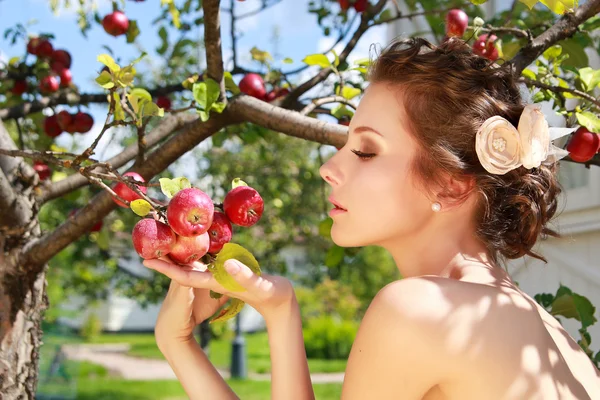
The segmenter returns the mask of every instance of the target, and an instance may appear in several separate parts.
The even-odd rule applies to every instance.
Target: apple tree
[[[215,221],[214,239],[191,240],[201,249],[191,253],[216,269],[236,241],[251,249],[258,259],[273,257],[289,241],[327,234],[331,221],[324,217],[323,199],[313,200],[324,190],[315,172],[323,156],[344,144],[348,122],[364,87],[369,58],[348,62],[360,38],[371,28],[424,15],[437,42],[454,35],[467,39],[476,53],[520,74],[521,81],[534,92],[533,101],[551,101],[555,111],[565,116],[568,126],[579,126],[566,145],[570,155],[564,161],[599,165],[600,100],[594,96],[600,80],[600,71],[590,68],[585,49],[599,52],[599,39],[592,34],[600,24],[600,0],[589,0],[580,6],[573,1],[515,0],[510,8],[486,19],[480,6],[485,0],[453,2],[405,0],[408,12],[400,11],[400,0],[311,0],[305,10],[315,16],[315,28],[336,39],[334,47],[324,53],[305,55],[302,68],[287,68],[288,58],[277,64],[270,53],[257,47],[251,49],[252,66],[239,63],[237,23],[278,4],[284,0],[256,0],[252,11],[240,15],[237,0],[164,0],[152,6],[137,0],[138,5],[114,0],[112,12],[101,16],[89,0],[77,4],[78,22],[83,35],[96,23],[109,35],[122,38],[132,45],[130,54],[98,54],[97,92],[81,93],[69,69],[77,52],[55,46],[51,32],[33,36],[19,23],[3,33],[17,45],[21,45],[28,56],[12,58],[0,66],[0,241],[0,392],[8,398],[34,398],[37,384],[39,349],[42,342],[41,322],[48,305],[47,277],[56,269],[69,268],[65,261],[101,260],[115,270],[114,247],[133,248],[144,257],[156,257],[172,251],[177,242],[174,230],[182,237],[206,235]],[[162,44],[156,54],[166,60],[164,72],[154,79],[137,73],[136,66],[147,54],[135,54],[135,40],[151,33],[141,31],[137,22],[128,18],[128,7],[144,7],[157,13],[156,25]],[[582,324],[580,345],[594,358],[586,328],[595,322],[590,302],[561,286],[556,295],[542,294],[536,298],[548,309],[569,303],[568,317],[576,315]],[[378,260],[377,256],[315,240],[332,277],[351,280],[346,265],[353,260]],[[66,151],[53,142],[58,135],[86,135],[95,123],[84,107],[90,104],[105,104],[106,118],[94,142],[77,152]],[[192,183],[174,169],[186,155],[207,144],[211,164],[205,171],[212,179]],[[121,152],[106,159],[96,152],[102,137],[123,131]],[[186,217],[172,204],[188,204],[203,203],[202,211]],[[231,34],[232,62],[224,62],[221,38]],[[72,277],[88,276],[82,287],[102,283],[103,275],[86,272]],[[240,240],[228,238],[229,222],[249,229],[238,231]],[[206,69],[200,71],[195,50],[203,44]],[[94,244],[81,252],[75,244],[88,234]],[[136,291],[160,293],[165,281]],[[150,254],[142,246],[148,239],[144,232],[155,236]],[[190,34],[196,26],[204,32],[202,44]],[[49,1],[49,8],[67,7],[69,2]],[[229,19],[231,32],[221,32],[221,20]],[[285,147],[289,158],[271,154]],[[117,207],[130,208],[134,212],[114,214]],[[166,25],[180,33],[176,39],[169,35]],[[245,204],[250,206],[245,215],[235,214]],[[78,112],[66,111],[65,106],[77,106]],[[201,230],[185,225],[192,219]],[[166,247],[156,253],[156,240]],[[262,216],[268,223],[252,225]],[[289,218],[284,226],[278,218]],[[78,209],[69,216],[74,203]]]

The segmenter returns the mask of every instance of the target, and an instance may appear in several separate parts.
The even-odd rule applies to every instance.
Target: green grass
[[[116,379],[80,379],[77,384],[76,399],[81,400],[182,400],[189,399],[179,382],[174,380],[131,381]],[[228,380],[228,383],[240,398],[246,400],[264,400],[270,398],[270,381]],[[316,400],[328,400],[339,399],[341,395],[341,384],[315,384],[314,388]],[[65,393],[60,392],[58,388],[56,393]]]

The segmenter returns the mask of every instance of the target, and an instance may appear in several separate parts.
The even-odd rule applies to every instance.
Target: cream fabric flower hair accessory
[[[577,128],[550,128],[547,122],[539,104],[533,104],[525,106],[516,129],[508,120],[500,116],[493,116],[484,121],[476,135],[476,152],[483,167],[492,174],[502,175],[521,166],[529,169],[538,167],[543,163],[551,164],[568,155],[567,151],[553,145],[551,141],[573,132]]]

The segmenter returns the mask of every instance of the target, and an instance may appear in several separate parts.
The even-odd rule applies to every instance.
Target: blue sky
[[[21,23],[27,26],[30,33],[35,34],[50,32],[56,36],[53,42],[54,48],[64,48],[70,51],[73,57],[72,71],[75,83],[79,86],[81,92],[97,92],[101,90],[93,80],[101,66],[96,60],[97,55],[106,52],[102,45],[109,46],[117,57],[122,57],[122,64],[138,56],[140,51],[132,44],[127,44],[124,36],[115,38],[105,33],[101,26],[94,22],[87,38],[82,36],[77,25],[76,16],[74,10],[60,10],[57,16],[52,13],[48,0],[2,0],[0,4],[0,15],[11,16],[9,25],[4,17],[0,26],[2,34],[8,27]],[[286,68],[292,68],[302,65],[301,60],[305,55],[326,50],[333,42],[334,37],[324,37],[317,25],[315,15],[308,13],[308,0],[283,0],[278,4],[252,17],[240,20],[237,26],[242,35],[238,42],[238,59],[241,64],[251,68],[256,66],[251,63],[249,57],[249,49],[254,46],[267,51],[274,51],[272,39],[274,28],[278,27],[280,34],[278,53],[283,57],[290,57],[296,62]],[[151,25],[152,20],[159,14],[159,2],[156,0],[139,3],[125,0],[125,13],[132,19],[136,19],[142,32],[138,39],[139,45],[150,53],[155,63],[160,61],[154,52],[159,43],[156,26]],[[367,56],[369,46],[373,41],[384,45],[386,28],[378,27],[369,31],[359,42],[351,60]],[[24,55],[25,41],[19,41],[13,46],[1,36],[0,41],[0,56],[7,58]],[[101,123],[107,107],[98,105],[89,108],[97,123],[92,133],[85,134],[80,142],[85,145],[93,140],[93,133],[101,128]],[[222,13],[223,48],[224,58],[228,59],[231,52],[228,14]],[[247,0],[243,2],[237,2],[236,6],[240,14],[256,9],[260,4],[260,0]],[[96,0],[101,16],[109,13],[113,9],[109,0]],[[60,135],[58,145],[69,145],[73,141],[69,135]],[[305,77],[313,75],[314,69],[301,74]],[[167,84],[177,82],[163,82]]]

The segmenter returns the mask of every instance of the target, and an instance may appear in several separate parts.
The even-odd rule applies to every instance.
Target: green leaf
[[[376,19],[376,22],[381,23],[382,23],[392,18],[393,17],[391,9],[388,8],[388,9],[383,10]]]
[[[161,44],[159,48],[156,49],[157,53],[161,55],[164,55],[168,49],[169,45],[168,38],[168,33],[165,27],[163,26],[159,29],[158,34],[161,40]]]
[[[479,5],[481,5],[487,2],[489,0],[470,0],[472,4]]]
[[[540,0],[540,2],[547,6],[551,10],[555,13],[561,15],[567,11],[571,11],[575,8],[575,4],[576,0]]]
[[[199,78],[199,74],[194,74],[182,82],[182,86],[186,89],[190,90],[193,86],[193,84],[197,82]]]
[[[355,60],[354,64],[357,65],[365,67],[367,67],[370,65],[371,61],[369,58],[363,58]]]
[[[116,72],[120,71],[120,67],[109,54],[100,54],[97,58],[97,60],[108,67],[112,72]]]
[[[115,101],[114,118],[114,120],[119,121],[121,121],[125,119],[125,114],[120,101],[120,96],[117,92],[113,92],[113,97]]]
[[[592,304],[586,297],[574,293],[572,294],[565,294],[556,298],[552,304],[551,315],[561,315],[567,318],[573,318],[581,322],[584,329],[592,325],[596,322],[596,318],[594,316],[595,308]]]
[[[260,50],[255,45],[250,51],[252,58],[253,59],[262,63],[264,63],[268,61],[269,60],[273,61],[273,58],[269,52]]]
[[[148,91],[144,89],[140,88],[133,88],[127,96],[128,100],[132,106],[134,112],[141,118],[142,116],[141,110],[143,109],[144,105],[148,103],[152,103],[152,97]]]
[[[281,61],[286,64],[291,64],[293,63],[293,59],[292,59],[288,57],[285,58]]]
[[[213,110],[218,113],[223,113],[221,112],[225,109],[226,105],[224,102],[217,102],[212,105],[211,110]]]
[[[600,118],[596,115],[588,111],[583,112],[577,112],[576,115],[579,124],[585,127],[589,130],[596,133],[600,132]]]
[[[569,84],[563,79],[558,77],[559,87],[568,88],[570,88]],[[566,98],[576,98],[579,96],[574,95],[569,92],[563,92],[562,95]]]
[[[348,86],[343,86],[341,95],[345,98],[349,100],[357,96],[361,93],[360,89]]]
[[[214,299],[220,299],[223,295],[223,294],[216,292],[212,290],[209,291],[209,296]]]
[[[177,177],[175,178],[172,179],[172,180],[181,190],[191,188],[191,184],[187,177]]]
[[[536,79],[536,73],[531,70],[526,68],[522,71],[521,75],[527,78],[534,80]]]
[[[140,118],[143,117],[155,116],[162,117],[164,116],[164,109],[160,107],[156,104],[152,102],[147,102],[149,103],[144,103],[143,107],[140,113]]]
[[[335,106],[334,106],[331,111],[331,115],[332,115],[338,119],[338,120],[345,116],[352,118],[354,114],[353,113],[353,112],[348,109],[345,104],[339,104]]]
[[[209,112],[207,112],[203,110],[197,110],[197,112],[199,115],[202,122],[205,122],[209,120]]]
[[[232,180],[231,187],[233,189],[239,186],[248,186],[248,184],[240,178],[238,177],[237,177]]]
[[[126,87],[132,85],[136,74],[136,71],[133,65],[127,65],[129,66],[123,68],[117,75],[117,83],[122,87]]]
[[[143,199],[137,199],[130,202],[130,207],[133,211],[136,214],[142,217],[145,217],[153,208],[150,204],[150,203]]]
[[[600,70],[594,70],[590,67],[586,67],[579,70],[580,78],[586,87],[586,91],[592,91],[600,82]]]
[[[205,80],[206,81],[195,83],[192,90],[194,98],[201,109],[205,111],[209,111],[214,103],[220,96],[220,88],[218,83],[212,79],[209,78]]]
[[[562,62],[562,66],[568,66],[578,68],[583,68],[589,66],[589,58],[582,45],[573,39],[566,39],[557,43],[562,47],[564,54],[568,54],[570,57]]]
[[[345,252],[343,247],[334,244],[327,252],[325,258],[325,265],[331,268],[338,266],[343,260]]]
[[[233,94],[235,95],[240,93],[241,92],[239,88],[233,79],[231,72],[227,71],[225,73],[224,71],[224,76],[225,88]]]
[[[186,179],[184,178],[177,178],[173,179],[165,178],[160,178],[159,181],[162,193],[169,198],[171,198],[178,192],[182,189],[182,183],[181,179]]]
[[[520,2],[524,4],[531,10],[532,10],[535,5],[536,4],[540,1],[538,0],[520,0]]]
[[[552,61],[552,60],[557,58],[562,52],[562,47],[559,45],[554,45],[544,51],[543,55],[548,61]]]
[[[237,244],[229,242],[225,244],[218,254],[213,264],[208,264],[208,269],[213,275],[216,281],[229,291],[236,292],[242,292],[247,290],[237,282],[225,271],[224,262],[230,259],[235,259],[250,268],[256,275],[261,275],[261,270],[257,261],[251,253],[243,247]]]
[[[106,89],[110,89],[114,87],[114,84],[112,75],[107,71],[102,71],[101,73],[95,80],[100,86]]]
[[[129,20],[129,25],[128,29],[126,33],[126,39],[127,43],[133,43],[137,37],[140,33],[140,29],[139,28],[136,20]]]
[[[333,48],[332,50],[331,50],[334,56],[334,61],[333,66],[337,68],[339,66],[340,62],[339,57],[337,53]]]
[[[323,68],[331,67],[331,63],[327,57],[323,54],[313,54],[304,58],[302,61],[308,65],[317,65]]]
[[[332,218],[331,217],[327,217],[327,218],[323,220],[319,223],[318,230],[320,235],[326,238],[330,238],[331,229],[333,222]]]
[[[228,320],[234,317],[241,311],[245,304],[246,303],[236,298],[230,298],[230,305],[224,308],[214,317],[209,321],[209,325],[216,322],[223,322]]]

